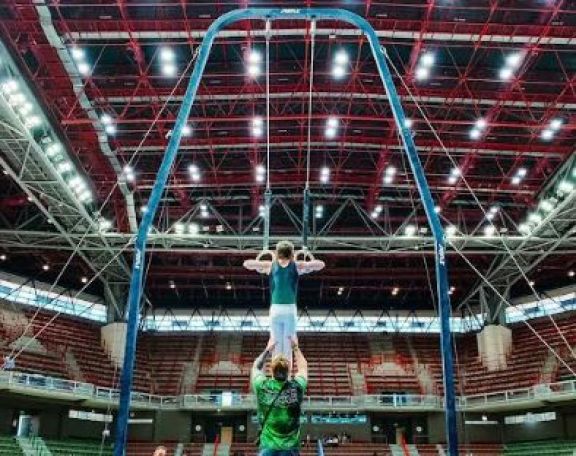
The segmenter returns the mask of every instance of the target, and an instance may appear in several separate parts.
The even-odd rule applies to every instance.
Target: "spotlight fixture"
[[[332,139],[336,136],[337,132],[338,125],[339,123],[338,118],[332,116],[328,118],[326,123],[325,134],[327,138]]]
[[[397,170],[394,166],[390,165],[386,168],[384,175],[383,182],[388,185],[392,183],[397,172]]]
[[[188,168],[189,173],[191,178],[193,182],[199,182],[201,178],[201,176],[199,168],[196,164],[190,164]]]
[[[328,167],[324,167],[321,169],[320,176],[320,181],[325,184],[326,183],[328,183],[330,178],[330,170]]]
[[[416,226],[409,224],[411,225],[407,225],[404,230],[404,235],[407,236],[413,236],[416,234],[417,230]]]

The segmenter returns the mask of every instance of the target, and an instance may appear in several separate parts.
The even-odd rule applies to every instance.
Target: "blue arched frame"
[[[445,234],[439,218],[434,209],[435,205],[409,128],[405,126],[405,116],[384,53],[374,29],[365,19],[351,12],[341,9],[319,8],[286,9],[266,8],[249,8],[232,11],[218,18],[208,29],[199,50],[194,68],[165,153],[136,237],[128,304],[127,326],[123,367],[121,376],[119,409],[116,421],[115,456],[124,456],[128,431],[128,423],[139,318],[139,306],[142,296],[143,274],[147,237],[155,216],[180,144],[183,128],[187,122],[212,46],[219,32],[230,24],[244,20],[335,20],[352,24],[362,31],[369,43],[390,103],[393,114],[427,217],[435,241],[435,264],[437,291],[441,324],[441,345],[445,402],[446,439],[448,443],[448,455],[458,456],[457,420],[453,368],[452,336],[450,326],[450,309],[449,286],[445,252]]]

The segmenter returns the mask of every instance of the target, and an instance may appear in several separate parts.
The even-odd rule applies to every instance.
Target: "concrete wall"
[[[204,442],[222,426],[233,426],[235,439],[252,441],[259,427],[250,418],[252,413],[202,413],[171,411],[149,412],[134,412],[133,418],[154,418],[153,424],[131,424],[129,432],[130,439],[160,441],[167,440]],[[404,428],[408,439],[420,443],[445,443],[444,424],[444,414],[384,414],[374,413],[369,416],[368,424],[358,425],[302,424],[302,438],[309,434],[312,438],[345,432],[351,435],[354,441],[366,441],[374,440],[394,442],[394,425]],[[0,434],[9,435],[14,434],[13,421],[21,411],[39,416],[40,423],[39,432],[41,436],[51,439],[75,438],[100,440],[104,423],[72,419],[67,416],[70,409],[84,409],[75,405],[35,400],[25,397],[12,397],[2,396],[0,400]],[[526,413],[523,411],[512,411],[505,413],[487,414],[487,418],[495,424],[459,426],[461,442],[500,443],[549,439],[576,439],[576,405],[546,409],[535,409],[534,412],[554,410],[557,414],[557,420],[552,422],[504,425],[504,416]],[[466,413],[465,419],[471,421],[482,421],[482,413]],[[380,429],[377,433],[371,429],[376,424]],[[111,425],[112,438],[115,426]],[[196,425],[200,426],[200,432],[195,430]]]

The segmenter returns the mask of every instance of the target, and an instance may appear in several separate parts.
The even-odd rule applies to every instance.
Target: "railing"
[[[359,409],[403,409],[407,410],[417,408],[429,410],[443,409],[443,396],[403,394],[395,394],[344,396],[306,396],[302,407],[309,409],[328,409],[332,410]],[[0,389],[15,390],[25,389],[30,393],[37,391],[46,394],[81,396],[88,400],[108,402],[117,402],[119,398],[119,390],[95,386],[91,384],[33,374],[28,374],[15,371],[0,371]],[[520,402],[549,401],[558,401],[576,398],[576,380],[564,381],[496,392],[463,396],[457,397],[459,409],[473,409],[478,407],[497,406]],[[199,394],[176,396],[165,396],[136,392],[132,392],[132,400],[135,406],[168,409],[204,409],[208,410],[227,408],[254,409],[256,405],[253,395],[232,392],[226,395],[220,394]]]

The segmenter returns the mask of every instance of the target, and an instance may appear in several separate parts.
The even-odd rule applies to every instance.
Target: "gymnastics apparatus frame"
[[[285,20],[337,20],[356,26],[367,38],[374,56],[393,114],[427,217],[435,242],[436,293],[438,297],[441,326],[441,344],[445,406],[446,438],[449,456],[458,456],[458,441],[451,328],[450,323],[451,308],[445,250],[445,234],[438,215],[434,209],[435,205],[409,128],[405,126],[405,116],[385,56],[385,52],[381,47],[376,33],[370,23],[354,13],[341,9],[319,8],[285,9],[275,8],[250,8],[231,11],[218,18],[209,28],[200,46],[195,65],[164,156],[136,237],[129,294],[125,352],[120,384],[120,394],[114,450],[114,456],[124,456],[128,432],[128,424],[142,290],[146,243],[149,230],[153,222],[181,141],[182,131],[186,123],[193,103],[213,44],[219,32],[228,25],[242,20],[262,20],[266,21]]]

